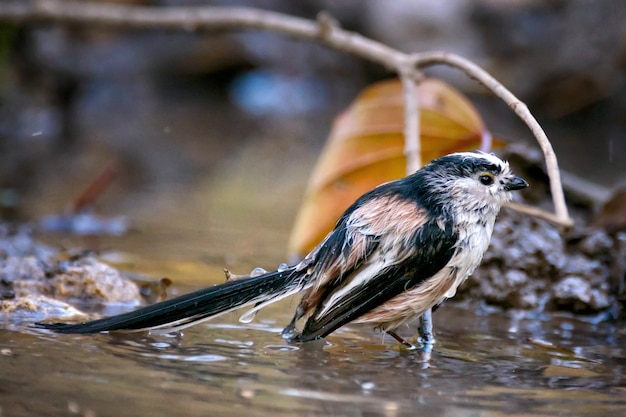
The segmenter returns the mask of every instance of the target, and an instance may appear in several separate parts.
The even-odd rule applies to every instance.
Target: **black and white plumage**
[[[322,338],[348,323],[364,323],[387,332],[400,340],[394,331],[400,325],[415,318],[455,294],[457,288],[478,266],[489,244],[496,216],[504,203],[511,199],[510,191],[528,187],[527,182],[512,173],[507,163],[493,155],[480,152],[466,152],[448,155],[435,160],[410,176],[383,184],[360,197],[342,216],[331,233],[298,264],[260,275],[243,277],[127,313],[80,324],[42,323],[37,325],[63,333],[90,333],[119,330],[133,331],[144,330],[167,332],[181,329],[248,305],[255,306],[241,317],[242,321],[250,320],[259,309],[282,298],[301,292],[302,297],[292,321],[282,333],[291,340],[303,342]],[[296,323],[306,317],[302,332],[296,331]]]

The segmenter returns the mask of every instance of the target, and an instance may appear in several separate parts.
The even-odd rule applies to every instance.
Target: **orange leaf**
[[[290,237],[289,250],[291,254],[300,256],[307,253],[320,242],[331,229],[345,209],[364,193],[380,184],[406,175],[406,159],[404,153],[404,107],[401,82],[395,79],[375,83],[362,91],[349,108],[336,118],[330,135],[309,181],[308,188]],[[428,161],[449,153],[480,148],[482,142],[489,134],[476,110],[467,99],[454,89],[441,81],[433,79],[424,79],[418,84],[417,91],[420,110],[420,127],[421,161]]]

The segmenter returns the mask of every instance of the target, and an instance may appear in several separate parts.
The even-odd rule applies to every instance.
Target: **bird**
[[[159,333],[174,332],[246,306],[250,307],[239,319],[243,322],[249,322],[261,308],[299,292],[301,297],[291,321],[281,333],[291,343],[307,342],[324,338],[347,323],[364,324],[388,334],[403,345],[414,346],[395,332],[399,327],[419,317],[425,312],[454,296],[458,288],[476,269],[489,245],[496,218],[502,206],[512,198],[512,192],[530,186],[524,179],[514,174],[506,161],[491,153],[476,151],[452,153],[433,160],[412,174],[380,185],[361,196],[346,210],[323,241],[299,262],[291,265],[283,264],[272,272],[259,271],[129,312],[82,323],[36,323],[36,325],[59,333],[83,334],[116,331],[149,331]],[[299,321],[303,322],[302,330],[297,329]]]

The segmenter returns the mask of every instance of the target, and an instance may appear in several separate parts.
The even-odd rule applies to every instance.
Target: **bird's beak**
[[[515,176],[509,180],[509,182],[504,185],[504,189],[507,191],[511,191],[518,190],[528,187],[529,185],[527,181],[520,177]]]

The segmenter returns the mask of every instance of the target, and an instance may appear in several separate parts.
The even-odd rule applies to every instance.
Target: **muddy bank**
[[[4,224],[0,226],[0,314],[16,322],[41,320],[50,316],[56,317],[82,315],[73,305],[93,306],[112,305],[122,305],[129,308],[142,302],[139,288],[122,272],[100,261],[92,254],[88,252],[70,254],[39,242],[33,238],[31,229],[25,226],[12,226]]]

